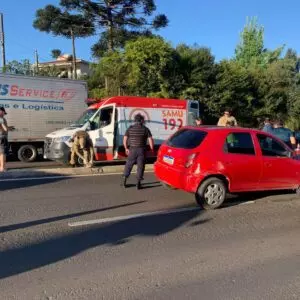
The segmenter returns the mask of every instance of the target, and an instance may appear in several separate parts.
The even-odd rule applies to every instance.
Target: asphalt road
[[[119,187],[119,175],[62,179],[0,182],[0,299],[67,299],[256,299],[300,299],[300,202],[294,194],[259,195],[242,196],[230,200],[224,208],[214,211],[203,211],[196,208],[192,194],[163,189],[152,174],[147,174],[145,188],[139,192],[133,187],[126,190]],[[81,222],[97,219],[98,224],[86,225]],[[136,214],[147,213],[134,218]],[[188,207],[189,211],[181,211]]]

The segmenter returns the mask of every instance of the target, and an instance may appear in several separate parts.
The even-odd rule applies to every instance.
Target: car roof
[[[204,125],[200,126],[187,126],[183,128],[189,129],[193,129],[205,131],[210,132],[216,131],[229,132],[247,132],[262,133],[266,133],[257,129],[240,127],[227,127],[211,125]]]

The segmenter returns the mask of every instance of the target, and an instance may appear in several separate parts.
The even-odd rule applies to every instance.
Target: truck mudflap
[[[45,143],[44,144],[44,159],[61,162],[66,163],[70,162],[69,161],[70,153],[70,148],[63,142],[55,142],[54,140],[46,139]]]

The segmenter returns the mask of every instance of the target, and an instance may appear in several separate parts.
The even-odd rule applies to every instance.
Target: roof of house
[[[72,63],[72,60],[68,59],[63,59],[65,60],[58,60],[46,62],[39,63],[39,65],[62,65],[68,63]],[[76,63],[90,64],[88,63],[90,62],[80,59],[76,59]]]

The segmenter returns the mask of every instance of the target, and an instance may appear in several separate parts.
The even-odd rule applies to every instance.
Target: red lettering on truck
[[[18,86],[17,85],[13,85],[12,84],[11,89],[10,95],[13,96],[17,96],[18,94]]]

